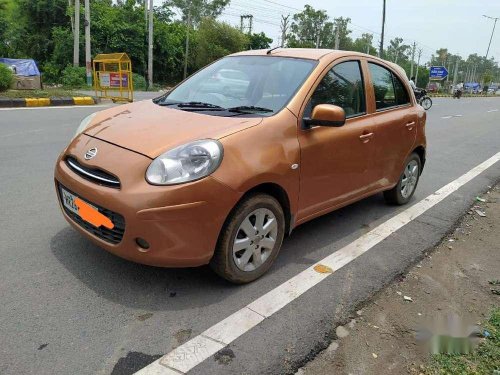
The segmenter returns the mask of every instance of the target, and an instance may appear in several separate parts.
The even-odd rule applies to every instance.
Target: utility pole
[[[90,28],[90,9],[89,0],[85,0],[85,19],[84,23],[85,27],[85,57],[86,75],[87,85],[92,87],[92,79],[91,56],[91,51]]]
[[[80,22],[80,0],[75,0],[75,4],[74,35],[74,39],[73,60],[73,66],[78,68],[79,64],[79,44]]]
[[[281,34],[281,46],[282,48],[285,46],[287,33],[288,31],[289,23],[289,19],[290,15],[284,16],[282,14],[281,18],[282,17],[280,26]]]
[[[417,85],[418,78],[419,68],[420,61],[423,50],[420,48],[418,51],[418,59],[416,67],[415,84]]]
[[[184,67],[184,71],[183,78],[186,79],[187,75],[188,60],[189,50],[189,32],[191,25],[191,4],[189,3],[188,15],[187,24],[186,39],[185,52]]]
[[[386,0],[383,0],[383,8],[382,25],[381,38],[380,42],[379,55],[380,58],[383,58],[384,36],[385,28],[386,6]]]
[[[494,24],[492,32],[488,46],[485,58],[486,61],[488,58],[488,56],[491,44],[495,29],[496,25],[497,20],[498,22],[499,17],[492,17],[485,15],[482,16],[493,20],[494,20]]]
[[[148,88],[151,89],[153,84],[153,0],[150,0],[149,7],[149,23],[148,28],[149,32],[148,39]]]
[[[411,71],[410,78],[413,77],[414,64],[414,60],[416,49],[416,41],[415,43],[414,41],[412,50],[411,65]]]
[[[455,64],[453,76],[453,80],[452,87],[455,87],[457,83],[457,76],[458,72],[459,60],[458,55],[455,61]]]
[[[148,0],[144,0],[144,12],[146,32],[148,29]]]
[[[337,50],[339,49],[340,45],[340,31],[338,25],[337,25],[335,33],[335,44],[334,49]]]

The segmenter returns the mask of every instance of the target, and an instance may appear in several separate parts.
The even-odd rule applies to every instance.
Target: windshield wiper
[[[227,110],[225,108],[209,103],[200,102],[196,101],[187,102],[169,101],[165,101],[161,102],[155,103],[161,106],[177,106],[178,108],[195,109],[220,110],[221,111]]]
[[[214,104],[202,102],[194,101],[190,101],[192,102],[182,102],[177,104],[177,107],[182,108],[202,108],[217,109],[224,110],[226,109],[222,107]]]
[[[228,108],[228,112],[245,113],[264,112],[268,113],[273,112],[275,112],[271,109],[262,107],[250,106],[238,106],[236,107]]]

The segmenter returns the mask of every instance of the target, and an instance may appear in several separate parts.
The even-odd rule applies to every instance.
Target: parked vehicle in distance
[[[427,86],[427,91],[431,92],[432,93],[437,93],[439,88],[438,84],[434,82],[429,82]]]
[[[390,204],[405,204],[412,198],[425,162],[426,148],[425,126],[426,113],[418,104],[405,77],[384,60],[356,52],[313,49],[278,49],[241,52],[223,58],[196,73],[159,98],[114,107],[91,115],[82,121],[73,139],[57,160],[55,168],[55,186],[63,215],[70,224],[99,246],[116,255],[138,263],[167,267],[188,267],[209,264],[220,275],[235,284],[254,281],[268,270],[277,256],[285,236],[300,224],[381,191]],[[207,85],[214,77],[223,77],[225,85]],[[241,96],[232,94],[242,89],[242,81],[247,82]]]

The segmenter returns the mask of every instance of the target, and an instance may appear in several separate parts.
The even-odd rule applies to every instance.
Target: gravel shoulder
[[[417,334],[437,321],[454,322],[461,326],[476,325],[481,332],[492,311],[500,307],[499,285],[494,285],[500,278],[500,185],[493,188],[477,200],[452,233],[448,236],[433,250],[426,253],[422,261],[401,275],[352,316],[348,324],[336,328],[336,338],[329,347],[298,371],[296,375],[359,374],[422,374],[449,373],[417,339]],[[470,368],[463,373],[483,374],[481,367],[471,362]],[[495,370],[500,370],[500,358],[493,358],[490,364]]]

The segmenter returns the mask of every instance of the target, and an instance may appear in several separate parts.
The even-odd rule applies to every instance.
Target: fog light
[[[136,238],[136,243],[140,248],[144,250],[148,250],[150,247],[149,243],[145,240],[141,238]]]

